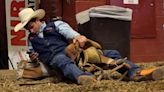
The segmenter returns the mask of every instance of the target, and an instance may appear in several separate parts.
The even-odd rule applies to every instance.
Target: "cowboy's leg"
[[[104,50],[103,53],[104,56],[111,58],[116,59],[116,60],[122,58],[122,57],[118,51],[116,50]],[[134,72],[141,69],[140,68],[140,67],[128,60],[125,61],[125,62],[130,65],[131,68],[130,69],[128,72],[127,77],[130,79],[133,75]],[[125,68],[121,69],[119,69],[118,72],[123,73],[127,70],[124,70],[127,68],[123,69]]]
[[[50,63],[51,66],[55,68],[59,68],[62,72],[64,75],[64,77],[68,78],[74,81],[77,81],[77,78],[81,75],[93,75],[90,73],[86,73],[82,71],[72,62],[70,58],[69,58],[64,54],[59,54],[55,56],[54,57]]]
[[[164,79],[164,66],[160,67],[155,67],[144,69],[140,69],[142,68],[138,66],[131,62],[132,61],[126,60],[125,62],[131,66],[130,70],[128,72],[127,76],[129,80],[139,81],[146,80],[155,80]],[[103,54],[107,57],[109,57],[115,59],[120,59],[121,57],[120,53],[118,51],[114,50],[105,50]],[[118,72],[123,73],[124,69],[123,67],[122,69],[118,70]]]

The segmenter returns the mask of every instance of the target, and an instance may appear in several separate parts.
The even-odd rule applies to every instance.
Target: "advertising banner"
[[[35,0],[5,0],[6,6],[6,23],[7,33],[8,43],[8,47],[9,61],[10,59],[9,65],[9,69],[17,69],[17,63],[21,61],[19,60],[26,59],[24,60],[29,59],[26,53],[27,49],[27,36],[28,34],[26,30],[24,29],[17,31],[19,32],[14,32],[14,28],[16,25],[16,24],[20,22],[19,17],[18,19],[18,14],[20,11],[21,10],[26,7],[30,7],[34,9],[35,9]]]

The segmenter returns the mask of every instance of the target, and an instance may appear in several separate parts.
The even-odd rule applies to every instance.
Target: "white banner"
[[[139,0],[123,0],[123,4],[139,4]]]
[[[6,22],[7,30],[8,46],[8,51],[9,57],[11,61],[10,63],[9,61],[9,69],[13,69],[13,66],[12,68],[11,63],[14,67],[14,69],[17,69],[17,64],[20,60],[25,59],[27,60],[28,58],[27,53],[26,55],[27,47],[27,37],[28,33],[24,29],[17,31],[19,32],[14,32],[14,30],[13,30],[16,24],[20,22],[19,17],[18,19],[18,14],[20,11],[21,10],[26,7],[30,7],[34,9],[35,4],[35,0],[5,0],[6,2]]]

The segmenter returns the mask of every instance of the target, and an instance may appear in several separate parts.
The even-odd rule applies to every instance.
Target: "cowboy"
[[[33,61],[37,58],[38,58],[45,64],[51,67],[60,71],[63,75],[65,77],[79,84],[84,84],[93,83],[96,81],[95,76],[88,72],[84,72],[77,67],[73,62],[71,58],[68,57],[65,53],[65,48],[69,45],[69,41],[72,40],[77,43],[80,47],[84,46],[87,39],[86,37],[73,30],[68,24],[63,21],[59,20],[54,21],[49,23],[41,22],[40,20],[45,16],[45,12],[43,9],[39,9],[35,11],[33,9],[29,8],[25,8],[19,12],[19,17],[21,21],[20,23],[16,25],[14,29],[15,31],[16,32],[23,28],[27,29],[30,34],[28,36],[28,43],[29,43],[28,47],[31,52],[32,52],[29,56],[32,61]],[[149,72],[145,74],[142,73],[143,71],[140,67],[127,60],[126,59],[126,63],[130,65],[131,69],[128,71],[127,77],[131,80],[147,78],[148,76],[152,75],[154,76],[150,78],[156,79],[160,79],[162,78],[160,77],[164,75],[163,71],[160,76],[156,76],[157,72],[161,72],[161,69],[156,69],[158,68],[152,69],[148,69],[144,71],[148,72],[147,71]],[[114,50],[103,50],[103,55],[117,60],[121,58],[121,56],[118,51]],[[122,72],[123,70],[119,71]]]

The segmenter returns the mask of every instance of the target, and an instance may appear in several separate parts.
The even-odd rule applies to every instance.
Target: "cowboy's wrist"
[[[75,36],[74,39],[78,39],[81,35],[79,34]]]

